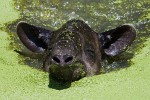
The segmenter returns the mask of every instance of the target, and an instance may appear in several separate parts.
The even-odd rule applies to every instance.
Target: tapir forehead
[[[53,42],[52,40],[53,44],[53,45],[61,47],[65,47],[65,48],[69,47],[70,48],[75,46],[79,46],[80,45],[81,47],[81,38],[78,32],[79,31],[73,30],[69,30],[71,29],[63,28],[65,29],[61,29],[53,33],[53,38],[52,36],[53,40],[52,38]]]
[[[59,43],[66,43],[66,44],[70,43],[75,42],[78,36],[78,34],[74,32],[66,30],[61,32],[60,31],[57,35],[57,38],[56,38]]]
[[[76,56],[74,55],[80,54],[82,46],[81,38],[80,37],[78,33],[77,32],[73,32],[68,30],[65,30],[61,31],[58,32],[57,30],[57,33],[52,33],[55,34],[52,40],[54,41],[51,43],[51,47],[52,49],[53,55],[71,55]]]

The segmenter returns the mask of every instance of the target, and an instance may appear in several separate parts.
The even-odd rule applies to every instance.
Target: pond
[[[126,0],[110,0],[108,1],[104,0],[98,1],[100,0],[80,0],[78,1],[74,0],[70,1],[64,0],[36,0],[38,1],[30,0],[25,1],[21,0],[16,0],[15,3],[15,7],[20,13],[20,19],[12,23],[8,23],[8,26],[10,31],[15,33],[16,31],[16,26],[19,21],[24,21],[28,23],[48,29],[55,30],[59,28],[65,23],[69,20],[74,19],[78,19],[82,20],[90,26],[94,31],[99,32],[103,32],[121,25],[128,23],[132,24],[136,27],[137,31],[137,35],[136,39],[130,48],[124,53],[118,57],[111,59],[110,61],[106,60],[103,61],[103,65],[104,69],[103,72],[108,72],[121,68],[129,67],[133,63],[129,60],[136,54],[138,54],[138,51],[143,47],[144,47],[143,43],[150,35],[149,33],[150,29],[149,22],[150,24],[149,5],[148,0],[142,1],[134,0],[130,1]],[[36,68],[41,68],[42,64],[39,60],[35,59],[26,58],[25,63]],[[13,41],[16,41],[13,46],[15,50],[18,45],[19,40],[17,39],[15,34],[14,36],[12,36]],[[26,48],[21,46],[23,52],[24,51],[29,52]]]
[[[2,10],[1,11],[0,21],[7,20],[0,24],[0,39],[1,43],[0,52],[0,71],[1,75],[0,80],[0,99],[4,100],[8,99],[21,100],[27,99],[36,100],[48,100],[52,99],[61,100],[84,100],[82,99],[91,100],[111,100],[120,100],[124,99],[143,100],[149,100],[150,96],[150,77],[149,68],[150,62],[150,24],[150,0],[145,0],[141,1],[137,0],[96,0],[45,0],[7,0],[3,1],[1,0],[0,6]],[[105,67],[108,67],[106,72],[111,72],[92,77],[84,78],[78,81],[72,83],[68,89],[62,89],[59,84],[52,87],[57,88],[63,90],[58,90],[48,87],[49,83],[48,74],[32,68],[26,65],[37,67],[41,66],[38,60],[34,60],[29,58],[22,57],[12,50],[20,50],[30,52],[23,47],[16,35],[16,26],[19,21],[25,21],[31,24],[54,30],[60,28],[64,23],[71,19],[80,19],[85,21],[91,28],[97,32],[102,32],[113,28],[120,25],[127,23],[131,23],[136,27],[137,31],[137,35],[136,39],[130,48],[126,52],[122,54],[121,58],[117,59],[112,65],[107,65],[107,61],[103,61],[106,63]],[[13,6],[18,11],[19,15],[19,20],[14,13]],[[121,70],[113,71],[111,70],[116,70],[121,64]],[[14,5],[10,5],[11,2],[14,1]],[[7,21],[9,23],[2,24]],[[11,36],[11,44],[9,40]],[[14,19],[18,20],[13,21]],[[9,9],[11,10],[4,10]]]

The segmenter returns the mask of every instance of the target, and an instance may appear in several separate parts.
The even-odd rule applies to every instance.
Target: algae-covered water
[[[139,1],[139,0],[100,0],[78,0],[80,1],[72,0],[25,0],[6,0],[4,1],[0,0],[1,15],[0,18],[0,69],[0,99],[3,100],[52,100],[50,99],[59,100],[71,100],[101,100],[99,99],[108,100],[118,99],[125,100],[149,100],[150,96],[150,61],[150,1],[148,0]],[[84,78],[78,81],[72,83],[69,88],[64,89],[59,85],[54,85],[52,89],[48,87],[49,83],[49,79],[48,74],[36,69],[29,67],[35,64],[31,59],[26,59],[14,52],[14,49],[21,47],[24,51],[24,47],[19,46],[18,47],[19,41],[15,34],[16,25],[18,21],[25,21],[31,24],[48,28],[53,30],[58,28],[67,21],[74,18],[83,20],[96,31],[100,32],[108,30],[122,24],[129,23],[134,24],[137,30],[137,37],[132,46],[122,55],[125,60],[121,65],[128,66],[119,70],[99,75],[92,77]],[[120,61],[112,65],[118,66],[121,61]],[[126,54],[132,55],[132,57],[124,57],[124,56],[128,56]]]
[[[69,20],[74,19],[78,19],[83,20],[94,30],[99,33],[116,27],[123,24],[128,23],[132,24],[136,27],[137,31],[137,37],[133,44],[128,50],[128,51],[124,53],[120,56],[118,57],[113,59],[111,64],[107,61],[103,61],[104,72],[109,72],[113,70],[117,70],[118,68],[122,68],[129,67],[133,62],[130,60],[134,55],[136,52],[137,54],[140,49],[140,47],[144,47],[143,42],[150,36],[149,33],[149,25],[150,21],[149,10],[149,1],[147,0],[140,2],[137,0],[130,1],[120,0],[113,1],[113,0],[106,1],[100,0],[102,1],[96,0],[80,0],[78,1],[74,0],[70,1],[64,0],[36,0],[38,1],[31,0],[27,1],[21,0],[16,0],[14,4],[15,4],[15,9],[20,12],[20,18],[12,23],[7,23],[9,27],[7,28],[12,32],[14,32],[12,37],[14,46],[13,48],[15,49],[20,46],[16,46],[20,43],[19,42],[15,33],[16,31],[16,24],[20,21],[24,21],[30,24],[43,27],[51,30],[55,30],[59,28],[65,23]],[[26,58],[25,63],[35,68],[39,68],[42,65],[40,61],[36,59],[37,60],[30,60],[30,58]],[[23,51],[28,52],[30,52],[24,47],[22,47]],[[115,62],[113,62],[114,60],[115,59]]]

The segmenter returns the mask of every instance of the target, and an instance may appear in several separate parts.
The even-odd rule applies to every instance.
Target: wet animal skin
[[[102,33],[98,33],[92,30],[84,21],[78,20],[71,20],[66,23],[59,29],[53,31],[29,24],[24,22],[20,22],[17,27],[17,33],[19,37],[22,42],[28,49],[37,54],[39,54],[38,53],[43,55],[43,70],[49,72],[50,76],[54,79],[60,81],[74,81],[86,76],[91,76],[95,75],[100,74],[101,66],[102,56],[108,55],[113,57],[123,52],[127,49],[127,47],[131,45],[136,36],[136,31],[132,24],[125,24],[110,30]]]

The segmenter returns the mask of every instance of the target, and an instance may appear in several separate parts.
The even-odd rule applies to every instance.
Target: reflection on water
[[[15,6],[16,10],[20,11],[20,19],[15,22],[8,25],[9,29],[14,32],[15,32],[15,27],[17,22],[21,20],[21,21],[25,21],[31,24],[32,24],[46,28],[53,29],[51,30],[58,29],[63,24],[67,21],[71,19],[80,19],[85,21],[90,27],[97,32],[102,32],[115,27],[126,23],[130,23],[134,24],[137,29],[137,37],[135,41],[131,47],[124,53],[120,56],[112,59],[112,57],[110,61],[104,61],[104,66],[108,66],[106,68],[108,72],[115,69],[119,67],[126,67],[130,65],[131,64],[130,60],[136,52],[137,54],[139,49],[143,47],[143,43],[146,39],[146,38],[150,37],[150,2],[149,0],[145,0],[141,1],[137,0],[77,0],[35,0],[15,0]],[[36,59],[31,61],[29,58],[25,60],[29,65],[34,66],[39,66]],[[18,44],[18,39],[14,38],[17,36],[13,36],[13,41],[14,39]],[[26,51],[26,50],[23,46],[22,49]],[[15,47],[16,49],[16,45],[14,45]]]

